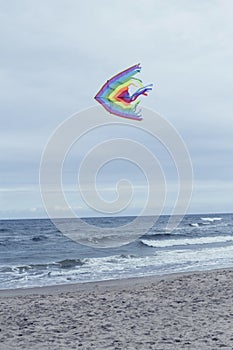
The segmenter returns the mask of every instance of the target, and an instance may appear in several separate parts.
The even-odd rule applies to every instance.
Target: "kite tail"
[[[152,88],[153,84],[149,84],[149,85],[143,87],[139,89],[133,93],[130,99],[131,101],[135,101],[138,97],[138,96],[143,95],[147,96],[147,92],[152,90]]]
[[[137,102],[133,104],[132,109],[132,111],[136,113],[137,114],[140,112],[136,110],[138,109],[137,108],[140,102],[140,100],[137,101]]]

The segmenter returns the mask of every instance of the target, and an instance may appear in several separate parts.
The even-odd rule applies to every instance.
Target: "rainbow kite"
[[[147,96],[148,91],[152,90],[152,84],[145,86],[142,85],[142,81],[133,76],[141,71],[140,63],[129,68],[114,76],[106,82],[96,95],[95,98],[106,110],[112,114],[125,118],[137,120],[143,120],[142,116],[140,115],[140,111],[137,111],[137,107],[141,100],[135,100],[141,95]],[[131,95],[129,92],[129,87],[133,87],[137,89]]]

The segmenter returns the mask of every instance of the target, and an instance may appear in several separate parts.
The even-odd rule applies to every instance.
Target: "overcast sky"
[[[96,104],[93,97],[107,78],[130,66],[140,62],[143,68],[140,77],[146,83],[154,83],[154,89],[141,103],[158,112],[173,124],[183,138],[189,150],[192,160],[194,172],[194,190],[189,212],[232,212],[233,178],[233,141],[232,137],[233,125],[233,71],[232,67],[233,57],[233,1],[229,0],[176,0],[154,0],[82,1],[71,0],[7,1],[0,0],[0,40],[1,44],[0,67],[0,114],[1,122],[0,137],[1,191],[0,218],[29,217],[37,217],[44,215],[39,189],[39,170],[41,154],[49,137],[58,125],[71,115]],[[103,175],[102,184],[117,181],[113,163]],[[138,175],[135,187],[138,191],[136,202],[138,207],[144,191],[140,192],[142,177]],[[118,163],[117,167],[120,177],[126,168],[129,174],[135,174],[132,166]],[[79,202],[72,199],[72,205],[82,208]],[[75,153],[81,158],[85,154],[83,145],[82,151]],[[84,207],[82,214],[89,214]],[[165,167],[168,159],[164,157]],[[70,180],[67,176],[67,186]]]

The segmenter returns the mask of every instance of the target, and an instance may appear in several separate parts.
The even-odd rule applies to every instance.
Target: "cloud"
[[[231,132],[233,125],[232,113],[233,107],[231,94],[233,86],[233,72],[232,68],[233,50],[232,44],[233,24],[231,16],[233,8],[232,0],[199,2],[182,0],[178,2],[157,0],[124,1],[120,0],[114,3],[104,0],[100,3],[91,1],[79,2],[62,0],[40,1],[36,5],[27,0],[16,2],[2,2],[0,18],[0,36],[2,53],[0,59],[0,79],[1,83],[0,112],[1,119],[0,140],[1,184],[7,188],[22,185],[26,186],[33,185],[38,188],[38,175],[41,154],[49,136],[58,125],[70,115],[95,103],[93,97],[103,82],[114,74],[132,64],[141,62],[143,67],[141,78],[148,83],[155,82],[155,87],[152,94],[143,102],[163,115],[178,129],[190,150],[193,162],[196,183],[214,181],[220,186],[219,200],[215,197],[216,207],[224,207],[224,199],[228,203],[226,189],[223,185],[224,180],[230,187],[232,176],[232,139]],[[6,200],[8,209],[20,209],[20,200],[18,194],[9,192]],[[36,208],[41,206],[40,198],[32,191],[27,208]],[[207,208],[206,199],[201,193],[193,200],[200,203],[203,199],[203,207]],[[106,176],[107,179],[116,172],[113,168]],[[81,151],[77,154],[77,158],[85,153]],[[94,136],[90,143],[96,141]]]

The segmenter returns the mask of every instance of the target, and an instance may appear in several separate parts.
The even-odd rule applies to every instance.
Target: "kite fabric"
[[[135,120],[143,120],[142,116],[137,109],[140,100],[135,100],[141,95],[147,96],[148,91],[152,90],[152,84],[143,87],[142,81],[133,76],[141,71],[140,64],[137,64],[117,74],[108,80],[102,87],[96,95],[95,98],[109,113],[116,115],[120,117],[127,118]],[[131,94],[129,92],[129,87],[137,88],[137,90]]]

